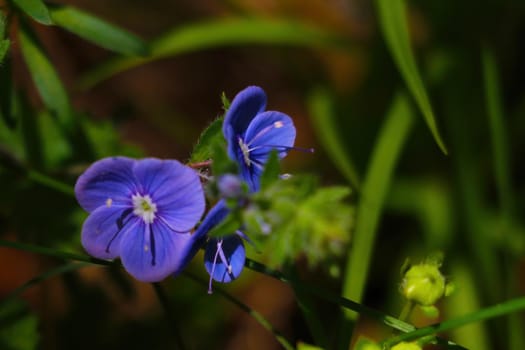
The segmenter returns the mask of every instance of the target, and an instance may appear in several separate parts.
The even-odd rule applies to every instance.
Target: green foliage
[[[200,136],[192,151],[190,161],[192,163],[196,163],[206,161],[212,158],[213,149],[212,145],[215,145],[223,142],[224,138],[222,131],[222,118],[216,118],[212,123],[207,126]]]
[[[358,189],[360,185],[360,181],[358,173],[349,153],[345,148],[340,134],[338,132],[338,125],[333,111],[334,105],[333,98],[327,89],[318,88],[310,95],[309,102],[310,116],[324,149],[328,152],[331,158],[334,163],[352,186]]]
[[[438,145],[446,155],[448,152],[446,146],[439,132],[431,105],[420,75],[416,65],[414,55],[410,47],[409,35],[407,24],[405,0],[376,0],[381,27],[387,44],[402,76],[422,113],[428,126]]]
[[[12,0],[22,11],[36,21],[40,23],[45,25],[49,25],[54,24],[50,16],[49,11],[43,1],[39,0]]]
[[[314,179],[307,176],[295,175],[286,180],[275,181],[252,197],[253,201],[243,212],[246,232],[266,254],[270,266],[282,265],[293,261],[304,254],[311,268],[322,265],[328,267],[344,253],[344,249],[350,238],[349,233],[353,225],[353,207],[345,201],[350,193],[350,188],[336,186],[332,187],[318,188]]]
[[[300,22],[288,20],[271,20],[260,18],[229,18],[190,24],[170,31],[152,42],[150,46],[150,55],[143,58],[118,58],[108,62],[85,75],[80,84],[86,88],[96,84],[120,72],[152,61],[196,51],[218,47],[258,43],[256,44],[316,47],[346,49],[351,47],[345,40],[336,34]]]
[[[366,283],[374,240],[379,222],[380,216],[395,168],[404,144],[409,136],[413,121],[413,115],[407,100],[403,94],[399,94],[395,98],[377,138],[376,144],[369,162],[369,167],[363,182],[360,201],[357,208],[356,223],[353,242],[347,262],[346,275],[344,280],[343,295],[353,300],[361,300]],[[348,313],[348,318],[356,317],[356,314]]]
[[[44,103],[47,107],[57,118],[62,128],[70,131],[75,123],[69,100],[68,95],[55,69],[44,53],[37,43],[33,35],[29,33],[26,26],[19,31],[19,40],[22,53],[34,83]]]
[[[2,304],[0,311],[0,348],[7,350],[36,350],[39,339],[39,335],[37,329],[38,321],[35,315],[29,313],[25,305],[20,302],[12,302],[8,304]]]
[[[76,8],[68,6],[62,6],[52,9],[50,13],[54,23],[59,26],[83,38],[109,50],[128,55],[145,55],[148,51],[147,46],[140,38],[97,17]]]

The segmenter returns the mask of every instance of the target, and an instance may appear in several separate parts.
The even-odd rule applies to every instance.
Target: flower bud
[[[402,293],[406,299],[414,302],[422,306],[432,306],[441,298],[445,295],[446,284],[444,276],[440,272],[438,264],[430,262],[412,266],[405,272],[401,288],[402,288]]]
[[[239,177],[232,174],[224,174],[219,177],[217,182],[217,186],[220,196],[224,198],[239,198],[243,194],[243,190],[242,181]]]
[[[418,344],[414,342],[401,342],[395,345],[396,346],[391,347],[391,350],[422,350],[422,347]]]

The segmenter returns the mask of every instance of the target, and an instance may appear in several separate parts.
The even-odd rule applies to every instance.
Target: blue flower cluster
[[[209,211],[196,230],[192,232],[205,211],[205,196],[198,173],[193,169],[174,160],[162,160],[151,158],[136,160],[124,157],[114,157],[100,160],[91,165],[77,180],[75,191],[78,202],[90,214],[82,226],[81,242],[88,253],[96,258],[107,259],[120,258],[125,269],[139,281],[154,282],[179,274],[199,249],[205,244],[205,267],[210,275],[210,293],[212,280],[225,283],[232,281],[239,276],[244,266],[245,254],[243,239],[247,239],[241,228],[227,237],[207,238],[208,232],[227,217],[230,210],[223,198]],[[295,138],[295,128],[290,117],[280,112],[266,110],[266,95],[260,87],[252,86],[240,91],[233,100],[225,116],[222,130],[227,143],[228,156],[238,164],[240,171],[238,176],[246,182],[251,193],[258,191],[260,187],[260,177],[271,152],[275,150],[282,159],[293,146]],[[239,191],[239,184],[230,176],[224,176],[218,183],[225,193],[225,198]]]

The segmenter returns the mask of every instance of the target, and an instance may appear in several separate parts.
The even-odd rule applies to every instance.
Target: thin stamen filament
[[[249,146],[255,141],[274,128],[277,128],[277,125],[279,125],[279,128],[283,126],[284,125],[282,121],[277,121],[264,128],[255,135],[247,145],[248,146]]]
[[[215,254],[210,275],[209,283],[208,294],[212,294],[212,288],[213,276],[215,271],[215,267],[217,263],[217,259],[219,255],[219,250],[221,250],[222,241],[218,241],[217,244],[217,250],[215,253]]]

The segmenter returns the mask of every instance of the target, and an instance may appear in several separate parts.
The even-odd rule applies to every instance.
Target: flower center
[[[155,217],[155,213],[157,212],[157,207],[155,203],[154,203],[149,195],[145,195],[143,196],[139,194],[132,195],[133,209],[133,213],[138,216],[142,218],[146,224],[150,224],[154,221]]]
[[[243,155],[244,161],[248,167],[251,165],[250,155],[250,151],[249,146],[245,143],[244,143],[243,139],[239,137],[238,141],[239,145],[240,148]]]

